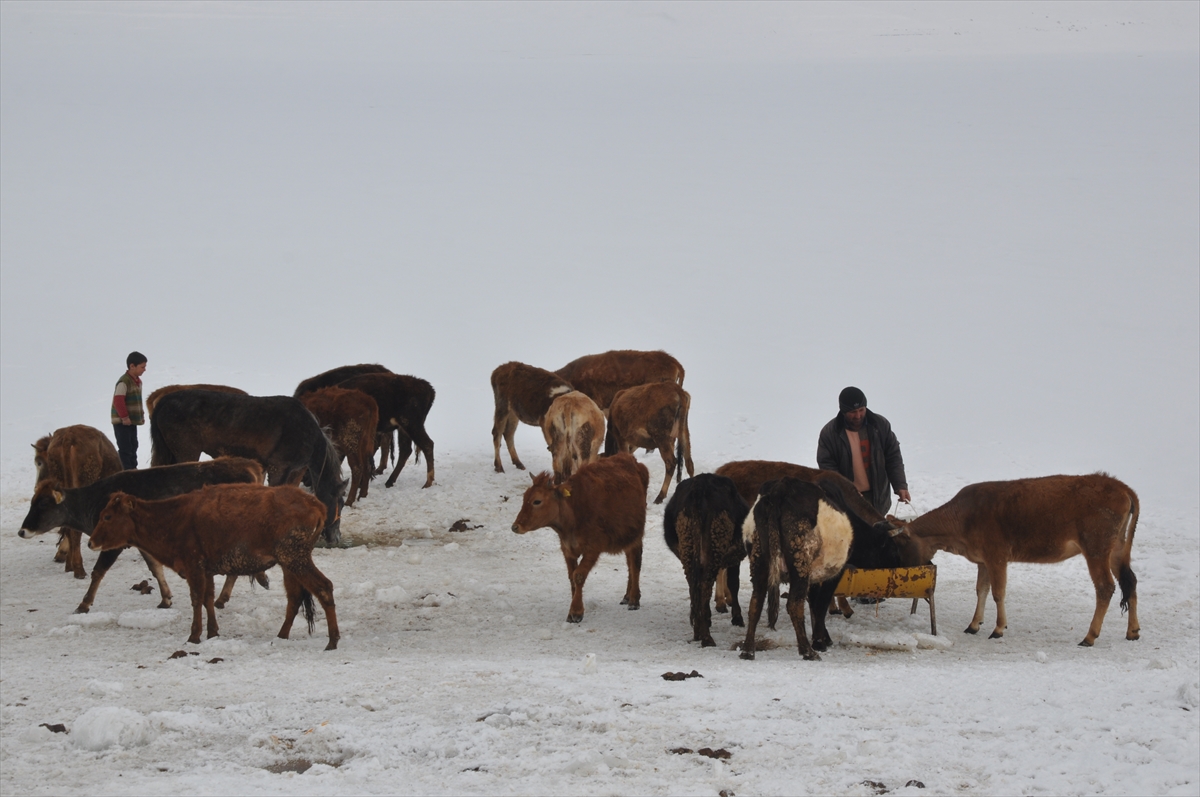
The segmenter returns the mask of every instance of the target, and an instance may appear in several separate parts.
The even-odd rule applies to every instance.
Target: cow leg
[[[363,478],[363,475],[357,464],[357,456],[353,453],[348,459],[351,472],[350,484],[345,501],[345,506],[352,506],[359,496],[359,492]]]
[[[692,567],[685,567],[685,576],[688,582],[690,610],[689,617],[690,624],[693,630],[693,641],[702,641],[700,625],[701,575]]]
[[[149,570],[156,580],[159,587],[161,600],[157,608],[171,608],[172,604],[173,594],[167,581],[163,565],[146,552],[141,551],[141,554]]]
[[[731,620],[731,624],[735,626],[744,626],[744,622],[741,609],[738,600],[738,594],[740,582],[740,563],[739,566],[729,568],[725,570],[728,587],[730,604],[732,608]]]
[[[205,601],[205,587],[204,583],[205,577],[192,571],[187,577],[193,612],[193,618],[191,628],[191,633],[188,639],[188,643],[200,644],[201,618],[201,611]]]
[[[1088,631],[1085,637],[1078,645],[1088,647],[1092,646],[1100,633],[1102,624],[1115,591],[1116,584],[1105,558],[1090,556],[1085,551],[1085,558],[1096,591],[1096,609]]]
[[[727,613],[729,610],[728,606],[729,602],[729,591],[727,577],[727,570],[723,568],[719,572],[715,584],[715,610],[719,613]]]
[[[329,639],[325,650],[336,650],[340,635],[337,622],[332,583],[315,565],[309,556],[303,556],[286,564],[279,562],[285,573],[285,586],[290,571],[295,587],[297,607],[306,591],[320,602],[326,619]],[[285,631],[290,633],[290,627],[295,615],[291,594],[289,592],[289,615],[280,633],[280,638],[287,638]]]
[[[752,594],[749,606],[749,613],[746,637],[744,641],[740,658],[750,660],[755,659],[755,647],[756,643],[755,636],[758,623],[762,612],[763,600],[766,595],[766,573],[755,573],[753,562],[751,566],[752,584]]]
[[[572,599],[567,619],[568,623],[578,623],[582,621],[584,613],[584,605],[582,596],[584,584],[588,575],[598,560],[599,553],[590,551],[583,554],[572,575]]]
[[[281,639],[289,639],[292,626],[300,605],[302,586],[289,569],[283,569],[283,582],[287,603],[284,621],[277,636]]]
[[[124,549],[117,548],[103,551],[99,554],[91,575],[91,582],[87,592],[74,613],[79,614],[85,614],[89,612],[92,605],[100,583],[109,569]]]
[[[1007,562],[1001,561],[988,568],[991,584],[991,592],[996,605],[997,617],[995,629],[989,636],[990,640],[1003,637],[1007,624],[1005,605]]]
[[[827,650],[832,643],[826,624],[826,617],[833,600],[833,596],[840,578],[840,573],[839,576],[821,583],[813,585],[808,592],[808,598],[813,627],[812,640],[812,648],[819,651]],[[791,612],[791,600],[789,594],[789,612]]]
[[[667,443],[659,446],[659,452],[664,464],[665,472],[664,481],[659,493],[654,502],[656,504],[661,504],[668,493],[671,480],[674,474],[677,463],[672,447],[669,441]]]
[[[639,540],[636,544],[627,549],[625,553],[626,557],[628,574],[627,583],[627,590],[620,604],[627,605],[629,610],[637,610],[640,606],[640,574],[643,552],[643,543]]]
[[[698,573],[699,580],[698,589],[698,613],[696,627],[696,639],[701,641],[701,647],[715,647],[716,644],[711,635],[711,609],[710,604],[716,575],[710,570],[705,570]]]
[[[385,483],[385,487],[393,487],[398,476],[406,464],[408,459],[411,455],[413,449],[412,440],[407,433],[402,428],[397,427],[396,467]]]
[[[64,563],[66,566],[63,571],[70,571],[69,559],[70,555],[70,540],[68,530],[64,528],[60,530],[60,534],[53,561],[56,563]]]
[[[977,563],[977,581],[976,585],[977,603],[974,615],[969,626],[965,629],[965,633],[977,634],[984,618],[984,612],[986,601],[990,588],[990,581],[987,567],[982,563]]]
[[[214,574],[208,572],[205,577],[204,586],[204,603],[208,621],[207,638],[213,638],[218,636],[218,626],[214,601],[215,590],[214,583]]]
[[[66,569],[72,571],[76,579],[86,579],[88,575],[83,565],[81,550],[81,540],[82,534],[79,530],[73,529],[68,529],[69,544],[70,548],[68,561]]]
[[[221,591],[214,603],[215,607],[222,610],[226,605],[231,596],[232,591],[238,577],[232,574],[227,574]]]
[[[771,630],[776,630],[776,626],[779,613],[780,590],[778,585],[770,587],[767,595],[768,605],[767,609],[768,621],[768,625]]]
[[[847,619],[853,616],[854,611],[850,603],[845,597],[840,596],[836,598],[837,611],[834,610],[831,603],[830,613],[833,614],[835,613],[840,614]]]
[[[427,478],[423,488],[427,488],[433,485],[435,480],[434,448],[434,444],[422,426],[419,426],[412,430],[412,439],[426,459]]]
[[[806,660],[820,660],[820,656],[810,643],[806,633],[804,611],[805,598],[808,594],[808,579],[798,577],[792,578],[787,605],[787,609],[794,628],[797,640],[799,654]],[[823,607],[820,614],[824,613]]]

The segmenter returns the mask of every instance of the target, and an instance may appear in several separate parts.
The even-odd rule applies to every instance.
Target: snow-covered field
[[[1200,3],[441,3],[67,2],[0,1],[0,793],[724,793],[1195,794],[1200,790],[1200,58]],[[1000,641],[962,634],[974,607],[974,567],[939,554],[938,639],[929,640],[928,610],[893,600],[830,625],[839,643],[818,662],[801,662],[783,625],[753,663],[728,649],[741,636],[719,617],[714,650],[691,645],[684,574],[661,542],[661,507],[650,508],[641,611],[623,609],[624,561],[607,556],[587,581],[585,622],[568,627],[566,573],[553,532],[510,533],[528,475],[491,472],[489,372],[508,359],[556,369],[577,356],[616,348],[667,349],[686,366],[697,467],[756,457],[812,465],[817,435],[845,385],[858,385],[899,434],[916,509],[930,510],[973,481],[1107,470],[1139,493],[1143,510],[1133,549],[1143,638],[1128,643],[1115,601],[1096,648],[1078,649],[1095,600],[1082,560],[1010,569],[1008,634]],[[335,585],[343,637],[337,652],[324,652],[326,627],[279,642],[283,594],[239,584],[215,640],[187,646],[187,589],[174,575],[175,609],[129,589],[149,575],[134,556],[117,562],[87,617],[71,615],[85,587],[50,561],[53,538],[16,538],[33,486],[32,441],[76,422],[107,429],[109,393],[131,349],[148,354],[146,387],[214,381],[273,396],[334,365],[372,361],[428,379],[438,391],[427,429],[436,442],[437,484],[425,491],[414,468],[346,512],[342,533],[361,544],[315,555]],[[522,426],[516,445],[531,468],[550,466],[539,432]]]
[[[661,537],[661,507],[650,508],[640,611],[619,606],[625,578],[623,558],[605,556],[586,584],[584,623],[565,624],[569,593],[556,537],[549,529],[518,537],[509,530],[529,477],[521,472],[492,473],[488,455],[444,460],[435,487],[420,491],[418,474],[405,472],[393,490],[380,486],[344,516],[343,531],[356,547],[315,553],[318,566],[333,580],[343,636],[338,651],[324,652],[325,627],[276,640],[284,603],[275,568],[270,592],[240,583],[221,617],[221,638],[186,645],[189,620],[186,584],[172,575],[175,609],[155,610],[158,597],[129,590],[148,575],[138,557],[125,555],[110,572],[89,616],[70,614],[86,586],[50,562],[54,534],[25,542],[12,533],[24,511],[19,495],[6,495],[0,517],[0,646],[3,650],[3,789],[4,793],[237,793],[792,794],[875,794],[871,780],[898,794],[1194,794],[1198,784],[1197,547],[1193,526],[1147,508],[1134,545],[1143,639],[1128,643],[1115,601],[1095,648],[1077,648],[1091,616],[1094,594],[1081,558],[1056,566],[1015,565],[1010,572],[1008,633],[1001,641],[962,634],[973,609],[974,567],[951,555],[938,555],[937,646],[918,645],[931,628],[924,604],[911,617],[907,600],[860,607],[851,620],[830,619],[837,645],[818,662],[800,661],[786,617],[768,637],[780,644],[747,663],[730,648],[742,635],[719,615],[713,631],[719,648],[702,649],[690,640],[686,581]],[[925,509],[953,494],[955,478],[921,478]],[[695,671],[704,677],[666,682],[663,673]],[[727,760],[678,749],[728,751]],[[697,466],[710,471],[722,462],[700,456]],[[70,734],[53,734],[41,724],[64,724]],[[274,771],[311,764],[301,775]],[[529,451],[530,467],[549,464]],[[449,532],[462,519],[470,530]]]

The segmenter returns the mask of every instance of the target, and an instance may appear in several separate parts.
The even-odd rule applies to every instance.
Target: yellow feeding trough
[[[930,609],[931,633],[936,636],[934,593],[936,582],[936,565],[926,565],[914,567],[887,569],[867,569],[847,568],[839,582],[834,596],[841,597],[886,598],[913,598],[910,614],[915,613],[919,599],[926,599]]]

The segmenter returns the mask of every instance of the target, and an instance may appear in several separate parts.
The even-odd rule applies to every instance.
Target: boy
[[[125,469],[137,469],[138,426],[145,423],[142,400],[142,383],[140,378],[147,368],[147,357],[139,352],[133,351],[127,356],[127,370],[116,383],[111,408],[111,416],[120,459]]]

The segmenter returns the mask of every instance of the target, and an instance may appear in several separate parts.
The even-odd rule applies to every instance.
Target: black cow
[[[388,369],[380,364],[359,364],[343,366],[332,369],[300,382],[293,395],[298,398],[326,387],[338,386],[342,381],[365,374],[393,373]]]
[[[435,398],[435,390],[429,382],[415,376],[389,374],[365,374],[337,383],[339,388],[360,390],[375,399],[378,406],[378,430],[381,447],[380,464],[375,473],[381,473],[386,469],[387,455],[385,441],[389,441],[392,431],[396,431],[398,439],[395,469],[385,483],[385,487],[392,487],[412,452],[414,442],[426,459],[427,479],[423,487],[430,487],[434,481],[434,444],[426,432],[424,424]]]
[[[328,545],[340,544],[339,517],[347,482],[342,477],[338,453],[312,413],[297,399],[285,396],[257,397],[198,390],[185,390],[162,397],[151,420],[152,467],[198,460],[202,453],[213,457],[240,456],[254,459],[262,465],[270,485],[295,484],[303,479],[327,508],[327,519],[323,534]]]
[[[727,568],[732,610],[732,625],[744,625],[737,597],[741,562],[746,553],[742,537],[742,525],[750,510],[731,479],[711,474],[701,474],[681,482],[666,507],[664,517],[664,537],[669,548],[680,559],[689,585],[693,639],[707,648],[716,644],[711,635],[711,615],[710,600],[718,571]]]
[[[22,523],[19,536],[29,538],[62,526],[75,528],[90,536],[100,514],[113,493],[120,491],[148,500],[162,499],[199,489],[207,484],[240,483],[263,483],[263,471],[258,462],[238,457],[225,457],[210,461],[119,472],[83,487],[64,490],[53,478],[39,482],[26,517]],[[75,612],[88,613],[101,581],[119,556],[122,548],[102,552],[93,568],[89,589]],[[161,596],[160,608],[171,607],[172,593],[164,577],[162,565],[143,552],[147,564],[158,582]]]

